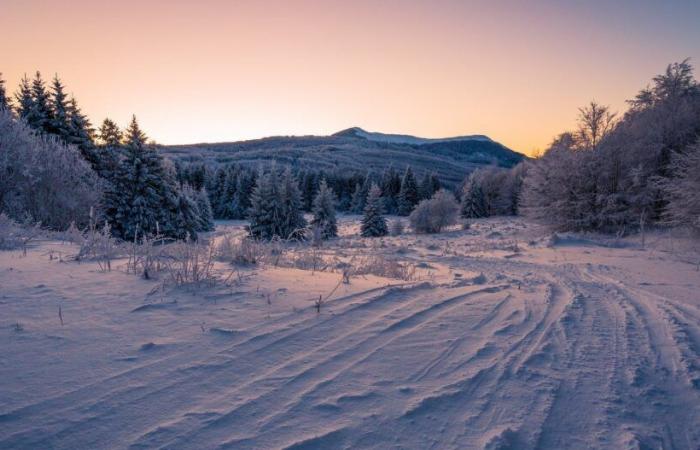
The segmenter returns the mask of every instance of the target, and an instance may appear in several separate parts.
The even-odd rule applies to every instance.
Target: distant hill
[[[523,160],[525,156],[506,147],[482,135],[454,137],[439,139],[431,139],[405,135],[374,133],[355,127],[327,136],[301,136],[271,137],[254,140],[226,143],[161,146],[161,152],[168,157],[184,161],[201,161],[207,163],[224,163],[235,162],[245,165],[256,165],[265,161],[276,160],[279,164],[303,168],[330,170],[336,169],[365,172],[369,170],[380,172],[392,165],[400,170],[408,164],[419,174],[425,171],[435,171],[446,184],[457,184],[470,172],[479,167],[493,165],[508,168]]]

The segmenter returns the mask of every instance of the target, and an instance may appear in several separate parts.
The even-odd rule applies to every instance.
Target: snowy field
[[[380,239],[357,238],[357,218],[343,218],[340,238],[319,249],[325,260],[349,263],[377,254],[401,261],[407,269],[402,279],[367,274],[351,276],[347,285],[338,270],[303,270],[269,265],[237,268],[219,261],[215,269],[230,276],[226,283],[172,288],[125,272],[124,261],[115,261],[111,272],[102,272],[97,263],[69,261],[77,246],[63,242],[37,241],[24,257],[21,251],[0,251],[0,449],[95,449],[118,448],[217,449],[530,449],[700,449],[700,255],[697,242],[660,233],[647,235],[643,248],[639,237],[623,239],[551,234],[518,218],[476,221],[472,228],[428,236],[405,235]],[[215,235],[242,233],[241,224],[221,224]],[[314,301],[324,299],[319,312]]]

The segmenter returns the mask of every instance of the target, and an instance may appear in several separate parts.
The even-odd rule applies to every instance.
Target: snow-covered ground
[[[643,249],[638,237],[624,241],[567,235],[554,238],[541,228],[518,219],[495,219],[476,222],[471,229],[432,236],[409,235],[371,240],[351,236],[357,231],[356,218],[345,218],[341,228],[343,236],[321,250],[344,260],[376,253],[411,263],[416,270],[410,281],[368,275],[351,277],[350,284],[341,284],[341,274],[266,266],[239,269],[226,285],[159,289],[159,282],[124,273],[118,261],[110,273],[101,272],[96,263],[66,261],[77,247],[60,242],[38,241],[24,257],[19,251],[0,251],[0,448],[55,449],[147,448],[190,449],[295,449],[390,448],[435,449],[700,448],[700,255],[697,242],[658,234],[648,236]],[[325,299],[319,314],[313,303],[320,295]],[[234,231],[241,224],[228,224],[220,229]],[[218,263],[217,270],[231,270],[227,264]]]

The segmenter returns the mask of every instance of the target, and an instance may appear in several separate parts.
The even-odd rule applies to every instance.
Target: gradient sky
[[[428,137],[483,133],[514,149],[530,154],[546,147],[554,135],[574,125],[577,108],[593,98],[618,110],[669,63],[689,57],[700,66],[700,1],[592,0],[473,1],[439,0],[272,1],[218,0],[100,0],[0,0],[0,70],[13,91],[22,75],[39,69],[47,79],[58,73],[95,124],[108,116],[124,126],[133,112],[151,137],[164,144],[226,141],[287,134],[328,134],[354,125],[373,131],[408,133]]]

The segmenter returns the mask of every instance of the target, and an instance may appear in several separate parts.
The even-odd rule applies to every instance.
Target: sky
[[[436,137],[483,133],[511,148],[531,155],[546,148],[555,135],[574,126],[578,107],[594,99],[623,113],[626,101],[670,63],[689,57],[695,65],[700,64],[700,1],[596,0],[494,0],[490,1],[446,0],[256,0],[109,0],[0,0],[0,71],[13,92],[22,76],[39,70],[47,79],[58,73],[95,125],[108,116],[124,127],[133,113],[150,137],[163,144],[233,141],[275,135],[330,134],[355,125],[371,131]]]

